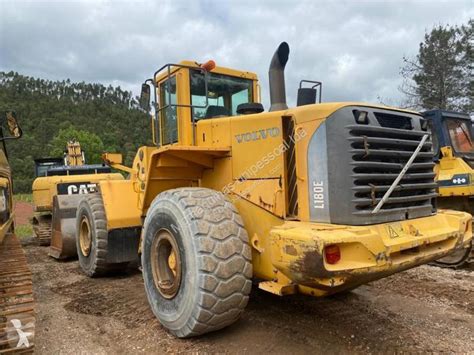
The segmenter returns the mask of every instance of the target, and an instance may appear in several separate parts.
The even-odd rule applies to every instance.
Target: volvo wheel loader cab
[[[76,256],[75,237],[75,213],[80,200],[84,195],[95,191],[98,180],[122,180],[123,176],[119,173],[111,173],[111,168],[104,164],[92,164],[86,165],[84,155],[79,142],[72,140],[67,143],[63,157],[51,158],[41,158],[35,160],[35,167],[36,177],[32,187],[35,212],[33,219],[33,227],[34,233],[40,245],[51,245],[50,255],[58,259],[63,259]],[[74,196],[65,202],[65,196]]]
[[[12,179],[6,146],[6,140],[21,138],[22,132],[18,123],[15,111],[7,111],[0,118],[0,242],[0,353],[32,353],[34,346],[34,335],[35,319],[31,272],[28,266],[25,255],[18,238],[15,234],[12,191]],[[20,332],[25,338],[20,345]]]
[[[100,275],[130,260],[140,247],[145,287],[151,308],[161,323],[176,336],[189,337],[220,329],[236,321],[247,304],[253,278],[263,290],[282,296],[297,293],[322,296],[352,289],[362,284],[435,260],[471,242],[471,215],[456,211],[437,211],[434,204],[436,194],[430,138],[426,123],[420,115],[414,112],[362,103],[315,103],[320,82],[302,82],[298,97],[299,107],[287,108],[283,72],[289,53],[288,44],[282,43],[272,58],[270,72],[271,112],[263,112],[258,95],[259,85],[255,74],[216,66],[209,62],[202,65],[192,62],[164,65],[150,80],[157,105],[152,121],[155,146],[140,147],[131,168],[129,181],[100,181],[98,193],[82,201],[77,216],[78,251],[82,268],[90,275]],[[123,168],[119,154],[106,154],[104,158],[114,167]],[[146,108],[150,90],[144,86],[142,98]]]
[[[439,186],[439,196],[437,200],[438,208],[444,208],[474,213],[474,138],[471,119],[468,114],[441,110],[433,110],[422,113],[428,121],[432,132],[436,179]],[[445,257],[433,263],[439,266],[444,267],[460,267],[474,264],[474,252],[471,244],[468,248],[458,250]]]

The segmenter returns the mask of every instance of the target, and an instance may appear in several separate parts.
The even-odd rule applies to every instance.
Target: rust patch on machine
[[[265,202],[262,198],[263,197],[259,196],[259,201],[260,205],[266,209],[273,209],[273,205]]]
[[[310,278],[317,278],[326,277],[332,274],[326,270],[324,266],[323,256],[314,249],[309,251],[305,251],[301,257],[294,262],[291,266],[292,271],[296,273],[301,274],[305,279]]]
[[[284,250],[285,253],[292,256],[297,256],[297,249],[292,245],[285,245]]]

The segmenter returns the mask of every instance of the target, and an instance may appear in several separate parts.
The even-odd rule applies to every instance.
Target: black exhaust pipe
[[[269,69],[269,78],[270,98],[271,106],[269,111],[273,111],[284,110],[288,108],[286,101],[284,70],[286,64],[288,60],[289,54],[289,46],[287,42],[282,42],[278,47],[272,58]]]

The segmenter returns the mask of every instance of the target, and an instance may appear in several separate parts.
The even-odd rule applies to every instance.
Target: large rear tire
[[[102,276],[110,272],[118,272],[126,269],[128,263],[107,263],[108,243],[108,236],[106,216],[102,198],[100,194],[91,194],[86,196],[79,204],[76,216],[76,244],[79,263],[85,274],[90,277],[95,277]]]
[[[235,322],[241,315],[248,301],[251,285],[252,268],[249,241],[242,220],[236,209],[221,193],[203,188],[181,188],[164,192],[156,197],[147,213],[144,225],[142,257],[143,276],[148,300],[155,315],[164,327],[176,336],[182,338],[200,335],[223,328]]]

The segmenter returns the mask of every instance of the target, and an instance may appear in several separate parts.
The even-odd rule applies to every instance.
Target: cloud
[[[383,2],[363,1],[219,1],[202,0],[188,3],[177,1],[44,1],[0,0],[0,71],[14,70],[24,74],[53,79],[110,83],[138,92],[141,82],[152,75],[157,68],[166,63],[189,59],[202,62],[212,57],[219,65],[256,72],[260,76],[264,105],[268,107],[268,81],[267,74],[269,61],[278,43],[284,40],[290,44],[290,60],[287,66],[287,91],[290,104],[294,104],[299,79],[323,80],[323,101],[376,101],[379,96],[397,102],[401,95],[397,90],[400,83],[399,69],[403,55],[415,55],[426,30],[437,24],[462,24],[474,16],[474,8],[471,1],[387,1]]]

